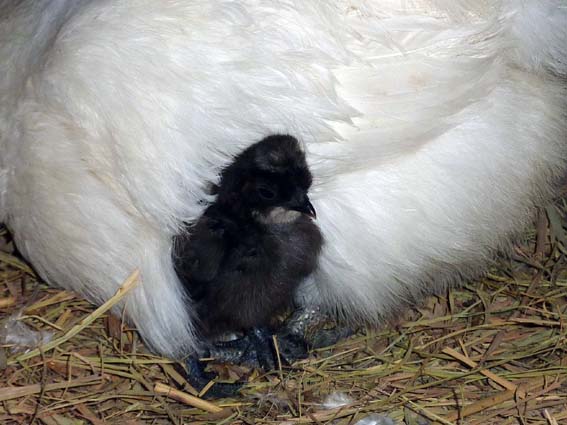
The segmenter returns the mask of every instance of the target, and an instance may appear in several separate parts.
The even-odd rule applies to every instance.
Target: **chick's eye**
[[[262,186],[257,189],[259,196],[265,200],[272,200],[276,197],[275,191],[265,186]]]

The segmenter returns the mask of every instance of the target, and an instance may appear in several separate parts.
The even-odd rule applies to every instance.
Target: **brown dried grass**
[[[219,371],[233,377],[248,376],[249,383],[239,398],[202,403],[171,360],[152,355],[145,350],[135,331],[106,311],[125,294],[121,292],[102,307],[96,308],[73,293],[51,288],[40,282],[27,264],[14,255],[10,244],[5,244],[0,255],[0,318],[5,319],[17,312],[23,312],[20,320],[35,330],[53,332],[52,341],[28,353],[13,353],[9,347],[0,348],[0,424],[40,423],[45,425],[206,423],[265,424],[279,423],[352,424],[372,413],[386,414],[400,424],[516,424],[551,425],[567,423],[567,282],[565,220],[566,204],[561,202],[542,213],[534,231],[516,248],[514,260],[502,260],[484,279],[429,299],[386,328],[359,334],[326,349],[314,352],[308,359],[265,375],[234,366],[219,367]],[[336,408],[325,407],[324,399],[334,392],[348,395],[347,404]],[[137,281],[134,274],[125,284],[124,292]]]

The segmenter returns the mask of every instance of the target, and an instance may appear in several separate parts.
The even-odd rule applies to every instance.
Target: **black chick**
[[[217,197],[194,225],[188,228],[188,233],[175,237],[173,258],[177,274],[190,295],[201,333],[209,341],[226,332],[258,330],[270,325],[272,319],[292,306],[294,292],[298,284],[316,269],[323,240],[320,230],[313,221],[315,211],[307,195],[312,179],[304,154],[295,138],[284,135],[272,135],[244,150],[222,172],[216,191]]]

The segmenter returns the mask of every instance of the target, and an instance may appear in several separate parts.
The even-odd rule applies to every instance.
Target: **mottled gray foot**
[[[207,355],[219,362],[243,365],[268,371],[276,368],[280,362],[284,365],[289,365],[299,359],[307,357],[308,353],[308,347],[304,339],[300,336],[295,335],[280,331],[274,334],[265,328],[255,328],[246,334],[241,338],[230,341],[216,343],[209,348]],[[273,335],[276,337],[277,347],[274,343]]]
[[[297,310],[287,319],[278,335],[288,335],[293,338],[300,339],[304,342],[304,345],[312,349],[317,349],[334,345],[339,341],[350,336],[354,333],[353,329],[349,327],[339,326],[329,329],[324,329],[323,326],[329,321],[329,317],[325,314],[321,312],[319,308],[302,308]]]
[[[353,331],[349,328],[339,327],[332,329],[322,329],[323,324],[329,319],[317,309],[306,309],[302,308],[295,311],[274,334],[265,328],[255,328],[250,331],[240,338],[228,341],[216,342],[210,345],[202,356],[214,358],[216,362],[242,365],[267,371],[276,369],[279,365],[290,365],[297,361],[307,357],[310,348],[321,348],[333,345],[338,341],[351,335]],[[190,382],[196,389],[200,390],[214,378],[213,374],[205,372],[203,363],[192,356],[187,362],[190,376]],[[217,383],[207,392],[206,397],[232,397],[241,387],[241,383],[229,384]]]
[[[322,326],[328,321],[328,317],[316,308],[302,308],[295,311],[276,332],[271,332],[265,328],[256,328],[250,331],[241,338],[229,341],[214,343],[209,349],[208,355],[220,362],[244,365],[268,371],[274,369],[278,364],[278,356],[280,362],[285,365],[291,365],[296,361],[307,357],[309,349],[316,349],[333,345],[338,341],[353,334],[352,328],[338,327],[331,329],[323,329]],[[274,338],[277,343],[277,348],[274,342]]]

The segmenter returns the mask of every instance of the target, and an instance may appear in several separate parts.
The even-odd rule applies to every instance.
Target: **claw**
[[[200,391],[211,381],[215,379],[215,375],[205,371],[205,368],[202,362],[195,356],[190,356],[186,361],[188,372],[188,381],[194,388]],[[234,383],[215,383],[202,397],[208,399],[215,398],[227,398],[236,396],[244,383],[239,382]]]
[[[256,359],[261,369],[265,371],[275,370],[277,362],[271,334],[266,328],[255,328],[250,332],[250,336],[253,342],[254,346]]]

